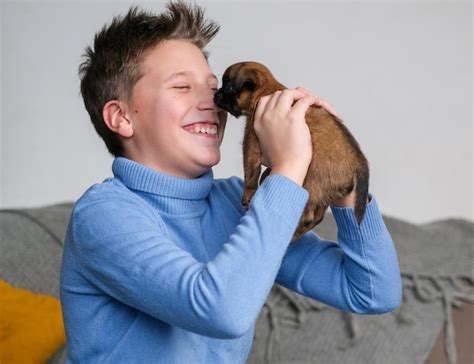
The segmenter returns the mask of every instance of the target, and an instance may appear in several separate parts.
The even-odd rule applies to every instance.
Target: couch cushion
[[[60,303],[58,299],[47,295],[36,294],[24,289],[14,287],[0,279],[0,310],[1,314],[0,327],[0,363],[42,363],[49,359],[65,342],[65,334]]]
[[[24,209],[6,209],[0,210],[0,278],[5,280],[16,286],[51,295],[58,297],[59,291],[59,276],[63,242],[72,206],[71,202],[42,208]]]

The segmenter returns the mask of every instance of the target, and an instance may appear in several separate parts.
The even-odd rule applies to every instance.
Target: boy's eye
[[[189,89],[192,87],[188,85],[176,85],[171,88],[178,89]],[[215,93],[218,89],[218,87],[211,87],[211,91],[212,89]]]

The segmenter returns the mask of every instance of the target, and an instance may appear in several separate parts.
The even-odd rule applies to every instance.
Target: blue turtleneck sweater
[[[342,310],[360,313],[383,313],[398,307],[401,296],[401,280],[394,246],[380,214],[374,197],[369,201],[363,223],[358,226],[352,208],[331,207],[338,229],[338,243],[323,240],[312,231],[304,235],[296,242],[289,244],[308,198],[308,192],[285,176],[271,175],[265,179],[252,199],[248,211],[241,207],[243,182],[240,178],[213,179],[212,169],[196,179],[184,179],[160,173],[131,160],[118,157],[111,166],[114,176],[90,187],[75,204],[66,234],[61,273],[60,294],[67,337],[69,363],[244,363],[251,348],[256,320],[274,282]]]

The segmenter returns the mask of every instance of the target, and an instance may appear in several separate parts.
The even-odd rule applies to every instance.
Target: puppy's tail
[[[368,195],[369,183],[369,172],[368,168],[362,169],[357,170],[356,175],[356,189],[355,214],[356,218],[359,225],[360,225],[362,221],[365,214]]]

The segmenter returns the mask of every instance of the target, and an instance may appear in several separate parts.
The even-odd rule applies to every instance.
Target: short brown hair
[[[124,150],[118,135],[107,127],[102,116],[103,107],[108,101],[121,98],[129,98],[132,93],[133,87],[142,75],[140,66],[148,51],[164,40],[185,40],[199,47],[207,59],[208,55],[204,48],[219,30],[219,25],[212,21],[205,20],[203,10],[198,6],[193,6],[180,2],[169,2],[166,7],[167,11],[157,15],[140,9],[136,6],[130,8],[127,14],[122,17],[115,17],[109,26],[105,26],[95,35],[93,47],[88,46],[83,55],[84,60],[79,67],[79,76],[81,80],[81,92],[86,109],[97,132],[103,139],[110,153],[116,157],[123,156]]]

